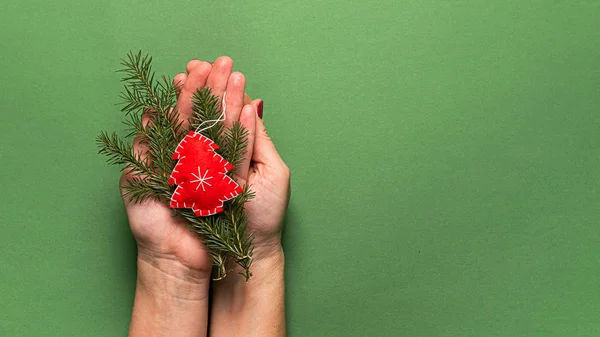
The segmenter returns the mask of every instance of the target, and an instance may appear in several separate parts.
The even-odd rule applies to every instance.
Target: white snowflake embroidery
[[[198,180],[192,180],[189,182],[194,183],[198,182],[198,186],[196,188],[197,191],[201,186],[204,192],[206,192],[204,185],[205,184],[209,186],[213,186],[211,184],[206,181],[214,178],[212,177],[207,177],[208,173],[208,169],[202,176],[200,166],[198,166],[198,175],[192,173],[192,177],[193,176]]]

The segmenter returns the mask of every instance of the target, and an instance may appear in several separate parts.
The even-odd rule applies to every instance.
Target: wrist
[[[138,258],[138,272],[134,305],[130,330],[130,336],[187,336],[191,333],[198,336],[205,336],[207,327],[208,303],[208,290],[210,283],[210,276],[204,276],[192,271],[173,260],[152,258],[139,253]],[[190,317],[197,317],[191,320]]]
[[[140,290],[157,297],[162,297],[166,299],[173,299],[193,301],[200,300],[205,300],[207,296],[205,289],[207,289],[210,283],[210,276],[208,273],[190,269],[176,260],[170,259],[151,257],[140,253],[138,256],[137,265],[138,269],[136,287]]]
[[[283,249],[275,249],[255,254],[251,268],[252,278],[247,282],[241,277],[232,272],[224,279],[213,283],[212,290],[213,296],[211,316],[211,336],[219,337],[224,336],[285,336],[285,312],[284,267],[285,261]]]
[[[182,286],[186,284],[200,286],[209,284],[210,278],[210,272],[191,268],[185,265],[173,256],[165,254],[160,254],[138,247],[138,256],[137,260],[138,274],[138,283],[143,282],[153,290],[159,291],[158,286],[162,285],[166,286],[178,284]],[[162,289],[169,293],[168,289]]]
[[[251,269],[254,269],[253,275],[254,273],[259,279],[268,278],[273,275],[273,273],[279,274],[280,273],[283,275],[285,264],[285,256],[282,246],[272,247],[268,250],[260,250],[253,255],[253,263]]]
[[[220,302],[225,305],[230,305],[233,311],[242,309],[248,305],[252,306],[256,304],[253,299],[263,293],[269,293],[274,289],[283,288],[285,261],[283,250],[264,251],[259,254],[253,254],[253,261],[250,269],[252,276],[248,282],[236,272],[241,272],[242,270],[239,266],[235,265],[234,269],[230,271],[225,279],[213,282],[213,290],[215,294],[215,301]]]
[[[276,260],[281,258],[282,260],[284,254],[281,242],[281,235],[270,239],[263,239],[255,238],[253,242],[254,247],[253,252],[253,261],[269,260],[271,261]]]

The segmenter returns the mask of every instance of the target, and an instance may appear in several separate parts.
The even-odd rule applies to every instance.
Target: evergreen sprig
[[[179,112],[175,109],[176,97],[176,88],[167,77],[161,76],[160,80],[155,80],[155,73],[152,68],[152,58],[148,55],[143,56],[141,51],[136,54],[130,52],[122,61],[124,77],[124,88],[121,95],[123,105],[121,110],[126,116],[125,124],[128,132],[124,138],[115,133],[102,132],[97,138],[100,154],[106,154],[108,163],[119,165],[130,174],[127,184],[123,186],[124,196],[134,202],[143,202],[151,198],[157,198],[168,204],[175,187],[168,184],[168,179],[176,163],[171,158],[181,139],[191,130],[206,121],[218,121],[221,114],[221,108],[218,97],[212,94],[210,88],[200,88],[192,97],[192,113],[187,124],[180,120]],[[226,263],[229,258],[243,268],[242,275],[249,281],[253,250],[252,235],[247,233],[247,220],[244,204],[255,196],[246,185],[241,194],[225,203],[223,212],[207,217],[197,217],[191,209],[174,209],[176,214],[186,219],[190,226],[207,247],[216,270],[215,280],[227,276]],[[200,132],[221,147],[216,151],[236,168],[227,174],[232,176],[244,157],[248,143],[248,132],[241,123],[237,122],[227,128],[222,121],[204,123],[214,126]],[[147,150],[146,156],[134,151],[131,138],[138,136],[138,140]],[[150,114],[151,123],[144,124],[142,115]]]

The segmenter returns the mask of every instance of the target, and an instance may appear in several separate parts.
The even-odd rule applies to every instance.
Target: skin
[[[257,197],[246,204],[249,232],[254,233],[254,258],[251,270],[253,277],[247,284],[237,272],[238,266],[230,265],[228,276],[223,280],[211,282],[211,260],[200,240],[191,232],[182,219],[172,217],[173,211],[160,201],[152,200],[142,203],[132,203],[124,200],[132,232],[137,241],[138,253],[138,273],[135,298],[129,336],[206,336],[208,332],[208,319],[209,287],[213,288],[210,336],[285,336],[284,285],[284,255],[281,246],[281,233],[290,193],[290,171],[277,152],[275,147],[267,133],[262,119],[257,116],[257,109],[263,104],[260,99],[252,101],[244,92],[246,80],[242,73],[232,72],[233,62],[229,57],[223,55],[211,63],[194,59],[187,64],[186,72],[177,75],[174,80],[179,89],[177,107],[183,121],[191,115],[191,97],[198,88],[209,86],[221,99],[226,90],[227,118],[225,122],[229,127],[234,121],[239,121],[250,131],[248,152],[235,179],[241,185],[250,184]],[[135,143],[135,150],[145,152],[139,137]],[[126,184],[131,174],[125,171],[121,179],[121,185]],[[144,124],[152,122],[149,116],[144,116]]]

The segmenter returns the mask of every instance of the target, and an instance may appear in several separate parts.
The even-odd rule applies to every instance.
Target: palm
[[[250,232],[254,234],[256,244],[260,244],[273,239],[279,239],[288,202],[289,197],[288,193],[289,189],[288,184],[289,178],[285,177],[285,173],[260,163],[253,163],[248,175],[248,182],[252,191],[255,192],[256,197],[246,204],[246,208],[248,217],[248,228]]]
[[[164,258],[173,259],[188,268],[206,272],[211,272],[212,262],[206,248],[196,234],[190,231],[186,221],[178,217],[174,217],[174,212],[163,202],[156,200],[149,200],[142,203],[127,203],[127,213],[130,220],[131,230],[137,241],[140,248],[146,252]],[[254,234],[256,244],[263,244],[272,239],[279,239],[288,198],[288,189],[286,184],[282,184],[275,181],[279,175],[274,170],[263,164],[254,163],[249,171],[248,182],[256,196],[252,201],[246,204],[246,208],[248,216],[248,231]]]
[[[145,252],[163,258],[173,259],[185,266],[191,269],[207,272],[211,270],[211,262],[210,257],[195,233],[191,232],[185,221],[178,217],[174,217],[173,211],[166,205],[160,201],[154,200],[149,200],[142,203],[130,203],[126,206],[132,232],[136,239],[140,248]]]

